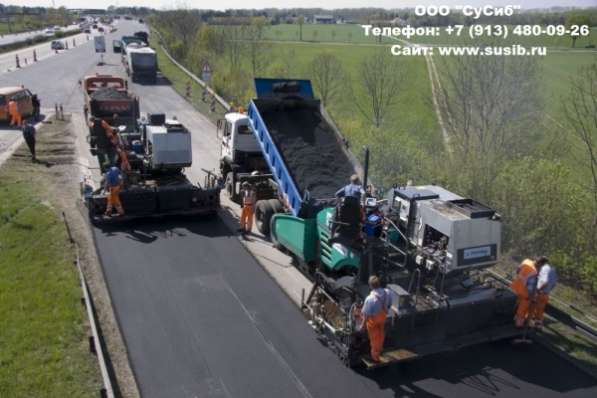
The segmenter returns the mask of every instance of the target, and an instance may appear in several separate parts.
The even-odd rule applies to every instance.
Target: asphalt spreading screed
[[[260,113],[295,182],[302,196],[307,189],[312,198],[319,199],[333,198],[337,190],[348,183],[351,175],[355,173],[354,168],[343,149],[342,144],[330,125],[325,120],[318,109],[310,107],[301,107],[281,110],[280,108],[268,110]]]

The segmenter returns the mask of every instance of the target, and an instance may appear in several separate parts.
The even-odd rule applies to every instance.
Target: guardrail
[[[597,329],[593,328],[592,326],[552,304],[553,303],[548,303],[546,307],[546,313],[550,316],[562,323],[570,327],[583,333],[587,336],[597,341]],[[490,270],[489,273],[498,280],[503,283],[508,285],[512,281],[495,272]],[[576,310],[576,308],[570,304],[563,302],[560,300],[556,300],[559,304]]]
[[[227,111],[231,111],[231,105],[214,91],[212,88],[207,85],[207,83],[202,80],[194,74],[181,64],[173,57],[171,55],[162,43],[163,43],[163,37],[160,32],[155,29],[150,28],[152,32],[154,32],[159,39],[159,46],[164,52],[168,59],[173,63],[186,74],[194,81],[207,90],[208,93],[212,95],[221,106]]]
[[[103,384],[100,394],[100,398],[115,398],[115,394],[111,376],[108,368],[103,346],[100,337],[98,325],[91,295],[89,291],[87,283],[81,267],[79,253],[79,246],[72,236],[68,222],[64,211],[62,214],[70,243],[74,245],[76,254],[75,263],[79,274],[81,286],[83,293],[82,301],[86,308],[88,318],[92,335],[89,338],[89,348],[91,352],[97,356],[99,366]]]

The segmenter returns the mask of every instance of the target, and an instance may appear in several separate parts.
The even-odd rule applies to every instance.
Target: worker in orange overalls
[[[115,207],[119,216],[124,216],[124,211],[120,199],[119,194],[122,187],[123,182],[123,178],[121,172],[119,168],[113,165],[107,172],[105,178],[105,189],[108,194],[107,199],[107,205],[105,215],[110,218],[112,214],[113,207]]]
[[[541,329],[543,325],[544,314],[545,308],[549,300],[550,293],[555,287],[557,283],[557,276],[555,268],[548,263],[548,259],[542,255],[536,261],[536,266],[538,274],[537,281],[537,286],[535,298],[536,303],[535,304],[531,316],[534,323],[534,328]]]
[[[537,281],[537,273],[535,261],[530,259],[525,259],[518,268],[515,276],[510,285],[511,288],[517,296],[516,313],[514,318],[516,327],[522,328],[526,320],[527,319],[534,295]]]
[[[366,324],[371,350],[371,359],[375,362],[379,363],[385,337],[385,322],[387,315],[392,303],[391,295],[388,289],[381,288],[381,282],[377,276],[371,276],[368,281],[371,291],[365,300],[361,311],[362,319],[361,328]]]
[[[8,104],[8,112],[11,118],[10,125],[11,126],[21,126],[22,122],[22,116],[18,108],[18,104],[15,100],[11,99]]]
[[[246,181],[242,183],[240,195],[241,195],[241,200],[242,208],[240,222],[240,227],[239,231],[243,234],[250,233],[252,229],[253,218],[254,212],[254,208],[256,201],[256,195],[255,191],[253,187],[249,182]]]

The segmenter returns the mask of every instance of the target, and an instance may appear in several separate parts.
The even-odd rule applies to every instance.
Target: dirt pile
[[[115,100],[124,99],[130,98],[126,91],[121,91],[117,89],[112,87],[106,88],[101,88],[95,91],[90,94],[91,99],[96,100],[104,100],[117,99]]]
[[[348,183],[350,176],[355,172],[354,168],[343,149],[342,144],[330,125],[325,120],[318,109],[309,107],[299,107],[287,109],[267,109],[260,113],[286,164],[301,194],[308,190],[312,198],[321,199],[333,198],[337,190]]]

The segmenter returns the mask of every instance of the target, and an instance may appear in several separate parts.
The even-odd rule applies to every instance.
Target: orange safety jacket
[[[517,273],[510,285],[511,288],[519,297],[528,298],[529,294],[527,287],[527,282],[529,278],[537,275],[537,272],[534,261],[529,259],[525,259],[518,268]]]
[[[12,100],[10,100],[8,104],[8,111],[10,115],[14,115],[14,114],[18,113],[18,106],[16,101]]]

